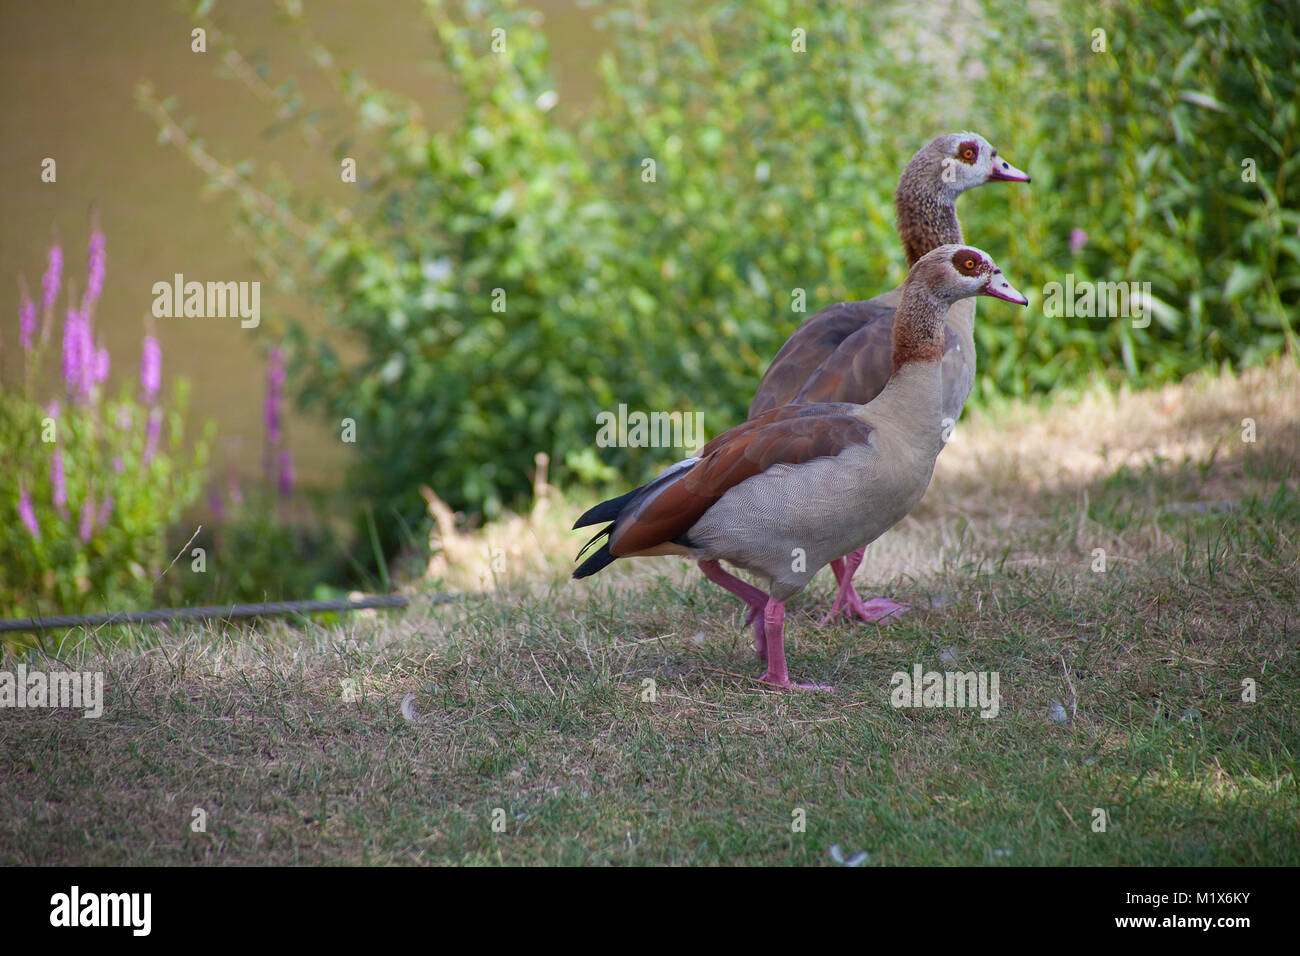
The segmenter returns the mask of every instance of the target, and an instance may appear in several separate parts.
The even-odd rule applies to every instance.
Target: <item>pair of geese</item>
[[[1013,288],[988,254],[964,244],[954,202],[965,190],[994,181],[1029,182],[1029,177],[1002,158],[984,138],[971,132],[938,136],[911,158],[895,192],[896,221],[910,270],[902,286],[868,300],[832,305],[805,321],[782,347],[761,381],[745,422],[712,439],[698,456],[676,463],[648,484],[591,508],[576,523],[574,529],[609,522],[580,552],[602,543],[574,572],[575,579],[592,575],[618,558],[674,554],[695,559],[706,577],[747,603],[757,656],[768,664],[763,681],[782,688],[819,687],[790,682],[784,650],[785,604],[829,562],[839,586],[828,620],[841,611],[870,622],[901,613],[907,607],[882,598],[862,601],[851,582],[867,545],[907,515],[927,491],[936,460],[974,384],[974,296],[986,295],[1025,306],[1028,300]],[[722,569],[722,559],[767,581],[766,592]]]

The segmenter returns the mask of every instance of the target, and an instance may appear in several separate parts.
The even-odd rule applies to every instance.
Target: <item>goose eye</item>
[[[963,150],[962,157],[968,161],[972,161],[975,157],[975,153],[974,148],[968,147]]]
[[[964,261],[963,265],[965,269],[969,270],[973,270],[975,267],[975,261],[969,258]]]

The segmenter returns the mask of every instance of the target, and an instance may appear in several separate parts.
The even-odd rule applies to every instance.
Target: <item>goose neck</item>
[[[950,303],[935,294],[919,282],[910,282],[905,286],[902,299],[896,315],[893,331],[893,370],[896,374],[904,365],[914,362],[939,361],[942,357],[945,341],[944,318]]]
[[[897,228],[902,241],[909,269],[918,260],[933,249],[946,244],[960,244],[964,241],[955,208],[956,192],[951,185],[936,181],[933,172],[916,168],[915,163],[908,167],[900,181],[895,197]]]

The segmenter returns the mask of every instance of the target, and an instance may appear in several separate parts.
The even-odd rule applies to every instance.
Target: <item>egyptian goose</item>
[[[698,456],[675,464],[647,485],[595,506],[578,519],[574,529],[610,521],[578,554],[605,540],[574,572],[575,579],[590,576],[620,557],[678,554],[697,560],[706,576],[749,602],[762,599],[761,622],[755,623],[755,650],[767,663],[765,682],[784,688],[795,687],[788,678],[783,641],[784,602],[803,589],[823,565],[869,543],[908,514],[924,494],[943,443],[944,363],[948,334],[943,318],[954,301],[983,294],[1026,305],[988,255],[972,247],[949,243],[923,256],[910,270],[892,326],[892,368],[886,385],[869,404],[833,403],[789,404],[768,410],[710,441]],[[720,567],[723,559],[768,581],[767,593],[745,583]]]
[[[835,304],[807,319],[785,343],[762,379],[748,412],[750,419],[788,403],[835,402],[867,403],[880,393],[891,374],[891,334],[902,286],[868,300]],[[981,135],[965,132],[939,136],[916,153],[905,168],[895,194],[897,226],[909,267],[937,246],[964,242],[954,203],[961,192],[994,181],[1029,182],[1031,178],[1007,162]],[[943,363],[943,414],[952,429],[973,386],[976,360],[973,338],[975,300],[963,298],[948,311]],[[901,613],[907,606],[878,597],[864,603],[851,583],[865,552],[861,550],[831,564],[839,588],[827,622],[842,610],[870,622]],[[761,610],[750,595],[751,619]]]

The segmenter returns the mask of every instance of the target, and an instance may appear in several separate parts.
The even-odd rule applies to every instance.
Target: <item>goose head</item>
[[[946,187],[958,194],[972,188],[996,181],[1029,182],[1030,177],[1007,161],[984,137],[972,132],[962,132],[939,136],[916,154],[912,162],[919,165],[928,177],[932,177],[937,188]]]
[[[964,242],[955,209],[955,200],[965,191],[992,181],[1029,182],[1029,176],[1010,164],[987,140],[972,131],[938,136],[915,153],[901,175],[894,197],[898,230],[910,266],[939,245]]]
[[[919,260],[913,268],[912,275],[938,300],[950,303],[961,298],[984,295],[1027,306],[1029,300],[1013,287],[989,254],[972,246],[962,245],[945,245],[934,250]]]

